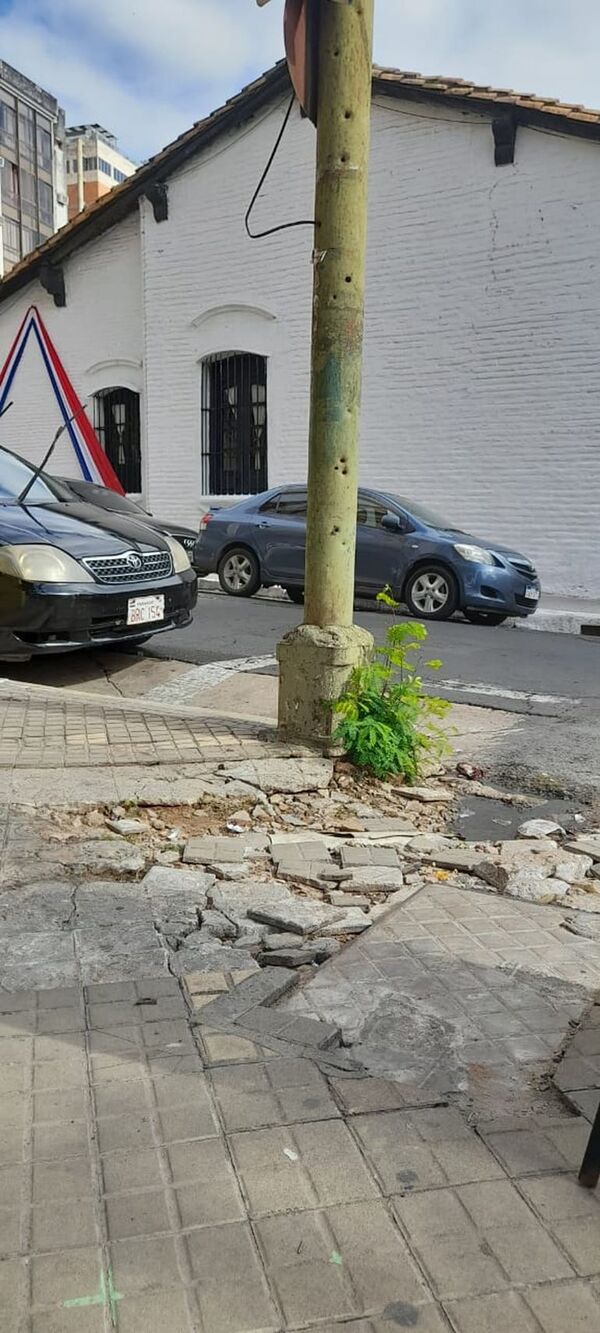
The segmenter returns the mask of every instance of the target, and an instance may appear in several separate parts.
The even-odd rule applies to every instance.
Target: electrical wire
[[[256,202],[273,164],[285,132],[295,101],[295,95],[293,93],[273,148],[261,177],[252,197],[244,218],[244,223],[247,234],[252,239],[260,239],[291,228],[307,226],[315,227],[315,219],[293,221],[277,225],[262,231],[254,232],[250,229],[249,221]]]

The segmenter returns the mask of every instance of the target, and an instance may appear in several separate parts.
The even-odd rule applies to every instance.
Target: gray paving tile
[[[113,1241],[110,1247],[111,1262],[115,1287],[120,1292],[127,1294],[149,1288],[166,1288],[177,1287],[182,1281],[174,1239],[168,1236],[150,1237]]]
[[[105,1326],[103,1309],[99,1306],[92,1306],[82,1308],[78,1307],[66,1309],[62,1307],[58,1307],[33,1316],[31,1322],[31,1333],[105,1333]]]
[[[499,1329],[506,1329],[508,1333],[539,1333],[539,1326],[522,1296],[516,1292],[504,1292],[495,1294],[465,1298],[457,1301],[446,1301],[444,1307],[451,1321],[452,1327],[457,1333],[499,1333]]]
[[[106,1200],[106,1209],[108,1236],[111,1241],[132,1236],[150,1235],[170,1231],[170,1221],[163,1190],[146,1190],[139,1192],[131,1192],[119,1195],[111,1195]]]
[[[35,1093],[33,1105],[33,1116],[34,1124],[65,1120],[84,1120],[86,1116],[86,1103],[83,1086],[71,1088],[62,1088],[52,1091]]]
[[[0,1309],[8,1327],[18,1328],[19,1319],[25,1308],[25,1294],[27,1275],[22,1261],[15,1259],[4,1259],[0,1264]]]
[[[377,1197],[378,1191],[345,1124],[332,1120],[232,1135],[229,1141],[235,1164],[253,1217],[259,1217],[266,1214],[319,1207]]]
[[[102,1254],[95,1245],[81,1249],[72,1249],[62,1254],[58,1253],[34,1256],[31,1263],[32,1302],[35,1307],[58,1303],[64,1310],[66,1302],[91,1295],[99,1289],[102,1266]]]
[[[173,1107],[161,1107],[159,1116],[162,1141],[166,1143],[172,1143],[179,1140],[212,1138],[218,1132],[218,1125],[215,1114],[205,1094],[198,1096],[197,1104],[190,1104],[177,1109]],[[203,1090],[199,1089],[201,1095]]]
[[[340,1117],[340,1112],[321,1074],[307,1061],[292,1064],[291,1083],[286,1087],[285,1071],[278,1069],[279,1063],[292,1063],[274,1061],[270,1064],[242,1065],[234,1068],[214,1070],[212,1078],[215,1095],[228,1132],[265,1126]],[[299,1070],[306,1080],[304,1084],[297,1082]]]
[[[578,1121],[572,1124],[568,1123],[561,1127],[543,1129],[543,1125],[484,1135],[486,1141],[511,1176],[531,1175],[546,1171],[575,1170],[581,1162],[589,1134],[589,1124],[585,1121]]]
[[[95,1089],[94,1096],[97,1116],[101,1119],[106,1117],[135,1115],[145,1117],[150,1109],[150,1105],[143,1076],[143,1071],[140,1065],[139,1072],[139,1078],[121,1082],[117,1081],[99,1086]]]
[[[520,1198],[513,1186],[507,1180],[462,1186],[453,1191],[431,1191],[394,1201],[394,1209],[430,1276],[436,1291],[443,1300],[501,1291],[514,1285],[569,1276],[573,1271],[554,1242]]]
[[[92,1181],[90,1160],[87,1154],[56,1160],[35,1161],[33,1165],[33,1203],[50,1203],[54,1200],[79,1199],[90,1199],[92,1195]]]
[[[552,1225],[556,1222],[578,1218],[597,1219],[600,1215],[600,1197],[597,1191],[583,1190],[572,1177],[561,1175],[541,1177],[537,1179],[524,1179],[520,1181],[520,1189],[543,1221]]]
[[[103,1118],[97,1121],[98,1143],[102,1154],[122,1149],[150,1147],[154,1142],[151,1122],[148,1116],[131,1115],[117,1117]]]
[[[209,1139],[171,1145],[166,1154],[174,1184],[183,1227],[214,1225],[222,1222],[240,1220],[244,1216],[239,1188],[229,1157],[222,1139]]]
[[[101,1169],[105,1194],[121,1193],[125,1191],[146,1188],[162,1188],[163,1180],[158,1153],[154,1148],[143,1148],[105,1154],[101,1159]]]
[[[3,1208],[17,1208],[20,1204],[22,1191],[24,1184],[24,1166],[20,1162],[12,1165],[0,1167],[0,1203]]]
[[[35,1206],[32,1211],[32,1252],[57,1251],[91,1245],[96,1243],[96,1235],[93,1203],[87,1199],[71,1199],[67,1202],[50,1202]]]
[[[118,1304],[118,1326],[121,1333],[150,1333],[150,1330],[169,1330],[169,1333],[195,1333],[197,1326],[193,1311],[190,1311],[184,1291],[170,1290],[124,1297]]]
[[[492,1180],[504,1175],[492,1153],[476,1140],[459,1113],[449,1108],[431,1111],[400,1111],[359,1116],[352,1122],[367,1157],[377,1175],[386,1194],[403,1194],[409,1189],[424,1189],[432,1186],[481,1180]]]
[[[192,1231],[185,1238],[194,1277],[197,1284],[196,1291],[204,1327],[212,1333],[253,1333],[257,1329],[269,1333],[280,1328],[280,1317],[273,1304],[251,1231],[247,1223],[235,1223],[219,1227],[207,1227]],[[232,1274],[244,1274],[244,1283],[231,1280]]]
[[[18,1253],[20,1248],[20,1209],[0,1207],[0,1257],[10,1256]]]
[[[585,1277],[600,1274],[600,1209],[597,1215],[555,1222],[553,1226],[553,1234],[565,1250],[577,1273]]]
[[[539,1321],[544,1333],[565,1333],[565,1329],[572,1333],[597,1333],[600,1328],[600,1304],[589,1286],[584,1281],[564,1283],[553,1282],[536,1288],[532,1287],[524,1293],[528,1304]]]
[[[56,1159],[74,1156],[87,1153],[88,1145],[88,1127],[84,1121],[57,1121],[57,1122],[37,1124],[34,1128],[33,1139],[33,1152],[36,1159]]]
[[[254,1225],[269,1274],[286,1318],[291,1327],[318,1320],[347,1318],[377,1311],[400,1302],[418,1310],[431,1299],[430,1293],[415,1265],[405,1243],[392,1223],[382,1202],[369,1202],[344,1205],[330,1209],[262,1219]]]

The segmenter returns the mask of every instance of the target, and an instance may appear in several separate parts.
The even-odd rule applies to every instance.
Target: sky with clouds
[[[86,0],[0,0],[0,57],[55,94],[66,110],[68,123],[98,121],[117,135],[123,150],[139,161],[146,158],[227,98],[282,54],[282,0],[258,8],[254,0],[103,0],[99,5]],[[599,107],[600,93],[597,52],[600,48],[600,7],[597,0],[503,0],[502,6],[487,0],[376,0],[375,58],[377,62],[423,73],[453,75],[500,87],[508,87]]]

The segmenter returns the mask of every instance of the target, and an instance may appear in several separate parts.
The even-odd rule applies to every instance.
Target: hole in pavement
[[[520,826],[527,820],[541,818],[554,820],[565,828],[568,833],[581,832],[589,822],[585,807],[575,800],[556,798],[536,803],[533,797],[531,806],[514,806],[496,799],[465,795],[455,807],[447,826],[448,832],[469,842],[510,840],[516,837]],[[584,820],[576,819],[575,815],[585,815]]]

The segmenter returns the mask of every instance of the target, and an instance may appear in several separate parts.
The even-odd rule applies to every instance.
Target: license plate
[[[534,585],[528,585],[525,589],[525,597],[529,600],[537,601],[540,597],[540,590]]]
[[[153,595],[144,597],[133,598],[128,600],[127,622],[128,626],[133,626],[163,621],[165,611],[165,600],[164,595]]]

